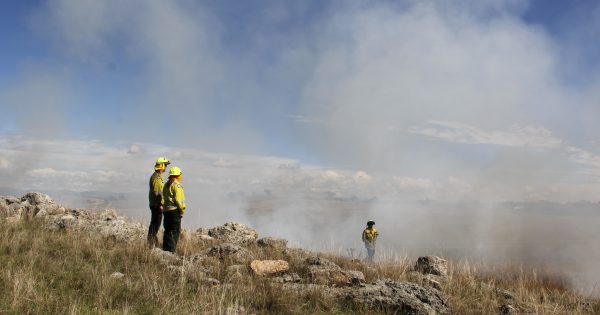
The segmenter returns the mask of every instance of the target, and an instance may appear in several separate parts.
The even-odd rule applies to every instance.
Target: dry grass
[[[207,262],[206,268],[212,268],[208,275],[222,281],[222,285],[210,285],[201,269],[183,273],[169,271],[152,257],[144,242],[140,241],[127,245],[99,239],[75,232],[53,232],[45,230],[36,221],[26,221],[16,224],[9,224],[0,219],[0,313],[13,314],[192,314],[235,314],[244,313],[317,314],[321,313],[336,314],[362,313],[364,309],[338,301],[319,288],[299,293],[284,290],[267,279],[248,276],[235,280],[229,279],[224,263],[215,260]],[[518,304],[522,311],[540,314],[588,314],[600,312],[600,305],[597,300],[591,301],[569,290],[558,275],[511,267],[494,269],[486,266],[463,263],[450,266],[450,276],[443,286],[455,314],[496,314],[500,305],[507,303]],[[422,280],[410,272],[411,261],[407,259],[398,262],[367,265],[360,261],[329,255],[324,255],[344,268],[363,271],[368,281],[382,278],[418,282]],[[279,252],[250,247],[256,258],[289,259],[292,271],[304,277],[306,273],[302,253],[289,257]],[[189,255],[207,248],[210,244],[190,241],[183,239],[179,248],[179,255]],[[494,286],[514,292],[516,302],[510,301],[493,290]],[[109,277],[114,272],[121,272],[126,276],[119,279]],[[489,288],[481,287],[484,282]]]

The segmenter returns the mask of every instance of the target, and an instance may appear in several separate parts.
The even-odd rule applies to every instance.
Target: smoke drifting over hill
[[[16,133],[29,135],[0,137],[0,174],[15,179],[4,190],[61,190],[65,198],[87,192],[79,202],[109,198],[140,219],[146,215],[145,188],[154,157],[166,155],[184,170],[184,181],[191,209],[185,224],[207,226],[233,219],[251,224],[265,234],[275,234],[310,247],[335,246],[360,249],[359,234],[366,219],[375,218],[382,232],[381,247],[398,253],[440,251],[450,256],[549,264],[580,271],[580,276],[597,281],[600,277],[587,261],[599,260],[597,214],[582,209],[598,203],[600,155],[591,135],[598,133],[598,85],[597,74],[583,74],[577,87],[568,82],[569,75],[578,66],[564,61],[581,52],[566,49],[543,28],[523,21],[528,1],[461,1],[450,6],[441,1],[408,1],[397,3],[332,2],[326,10],[284,33],[278,33],[278,27],[310,12],[310,5],[269,4],[254,10],[260,21],[248,21],[245,29],[225,22],[219,5],[181,1],[57,1],[46,2],[32,13],[30,24],[41,40],[55,47],[50,62],[31,62],[13,84],[0,90],[1,107],[18,122]],[[274,142],[283,143],[277,152],[303,152],[298,159],[271,157]],[[89,85],[114,86],[108,93],[80,84],[92,73]],[[560,213],[547,213],[540,199],[560,208]],[[70,139],[73,130],[99,140]],[[241,31],[243,39],[226,40]]]

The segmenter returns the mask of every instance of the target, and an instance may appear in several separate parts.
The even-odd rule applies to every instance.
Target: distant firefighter
[[[181,219],[186,210],[184,190],[181,184],[182,172],[179,167],[173,166],[169,171],[169,180],[164,186],[163,190],[164,206],[164,220],[163,224],[164,226],[163,249],[166,251],[175,252],[180,234],[181,226]]]
[[[154,172],[149,179],[149,205],[151,212],[151,219],[149,227],[147,239],[150,247],[154,247],[158,245],[158,241],[157,234],[160,228],[162,222],[163,202],[163,189],[164,183],[162,175],[166,171],[166,166],[170,164],[169,160],[164,157],[160,157],[155,161]]]
[[[367,227],[363,230],[362,237],[362,241],[364,242],[368,257],[368,262],[372,262],[374,258],[376,241],[378,236],[378,230],[374,227],[375,223],[372,219],[367,222]]]

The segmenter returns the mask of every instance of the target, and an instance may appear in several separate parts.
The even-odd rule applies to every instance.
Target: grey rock
[[[234,222],[229,222],[221,226],[215,227],[208,230],[208,235],[217,240],[221,242],[231,243],[236,244],[246,244],[255,242],[258,237],[258,233],[253,229],[243,224],[238,223]]]
[[[123,278],[125,275],[123,273],[117,272],[115,272],[110,275],[110,278],[117,279]]]
[[[436,256],[424,256],[418,258],[415,265],[414,269],[424,274],[432,274],[440,276],[447,276],[447,262],[446,260]]]
[[[343,294],[347,300],[360,305],[365,305],[370,308],[382,311],[386,313],[414,315],[425,315],[448,314],[450,312],[446,297],[440,291],[410,283],[402,283],[387,279],[383,279],[371,284],[355,287],[345,289]]]

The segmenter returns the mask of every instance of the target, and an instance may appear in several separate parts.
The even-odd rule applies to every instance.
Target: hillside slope
[[[258,238],[258,233],[251,228],[236,223],[184,232],[176,255],[147,247],[145,240],[146,226],[129,222],[114,211],[95,212],[82,209],[70,209],[57,204],[45,194],[31,193],[21,197],[0,197],[0,313],[15,314],[53,314],[124,313],[143,314],[174,313],[185,314],[336,313],[459,314],[600,314],[600,302],[580,295],[568,288],[558,275],[509,267],[498,268],[451,263],[431,256],[416,265],[410,260],[367,264],[361,261],[289,247],[284,239]]]

